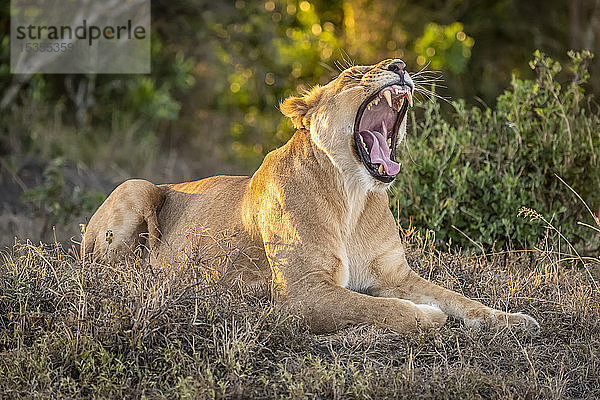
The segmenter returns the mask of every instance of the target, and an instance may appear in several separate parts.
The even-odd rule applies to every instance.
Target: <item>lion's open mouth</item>
[[[359,158],[373,177],[380,181],[387,183],[391,182],[399,171],[401,165],[395,161],[396,147],[398,143],[398,132],[403,119],[406,114],[409,104],[412,105],[412,88],[405,83],[388,85],[382,88],[371,96],[360,106],[356,117],[354,135],[355,149]]]

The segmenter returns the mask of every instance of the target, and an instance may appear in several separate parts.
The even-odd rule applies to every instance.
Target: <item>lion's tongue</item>
[[[385,136],[381,133],[376,131],[365,130],[360,132],[360,134],[367,145],[370,149],[370,159],[373,164],[382,164],[387,175],[394,176],[400,171],[400,164],[395,162],[390,159],[390,150],[387,145]]]

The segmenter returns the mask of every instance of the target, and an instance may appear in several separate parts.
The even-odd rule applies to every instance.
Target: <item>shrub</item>
[[[536,80],[521,80],[514,76],[510,88],[498,97],[495,109],[474,107],[468,108],[462,100],[451,103],[454,111],[450,118],[443,117],[439,102],[423,103],[424,119],[413,124],[408,136],[408,150],[403,170],[392,189],[390,204],[404,226],[411,224],[418,229],[433,229],[439,243],[454,242],[468,247],[475,241],[480,248],[526,247],[534,246],[545,228],[529,224],[528,220],[516,218],[519,209],[523,206],[535,209],[544,214],[570,238],[587,249],[598,244],[598,233],[578,224],[577,220],[592,219],[584,205],[556,176],[562,178],[596,209],[600,203],[600,133],[600,120],[591,96],[585,94],[583,86],[590,77],[586,66],[593,56],[590,52],[569,52],[571,80],[562,85],[557,81],[562,65],[536,50],[530,65],[537,75]]]

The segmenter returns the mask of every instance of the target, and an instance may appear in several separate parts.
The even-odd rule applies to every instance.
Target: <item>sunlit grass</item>
[[[182,397],[217,398],[240,396],[250,398],[301,398],[313,396],[330,398],[499,397],[593,397],[600,394],[600,299],[595,278],[579,268],[550,233],[539,247],[529,251],[474,255],[435,250],[432,238],[423,237],[414,231],[405,233],[410,264],[423,276],[498,309],[528,312],[540,322],[543,331],[539,337],[531,337],[507,330],[495,332],[469,330],[453,319],[442,330],[405,335],[369,326],[351,328],[332,335],[312,335],[302,319],[281,308],[268,296],[269,290],[247,292],[203,280],[205,264],[191,262],[185,269],[154,268],[135,256],[120,265],[86,265],[56,245],[37,246],[30,243],[17,243],[11,251],[3,253],[0,269],[0,395],[8,398],[29,397]],[[591,272],[599,260],[587,260]]]

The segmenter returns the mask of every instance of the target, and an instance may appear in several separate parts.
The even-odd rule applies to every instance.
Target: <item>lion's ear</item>
[[[321,96],[322,88],[317,85],[301,97],[293,96],[286,99],[280,104],[280,109],[283,114],[291,119],[294,125],[298,129],[304,128],[308,129],[310,125],[310,117],[314,108],[318,103]]]

